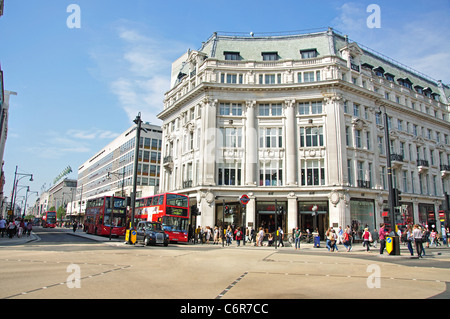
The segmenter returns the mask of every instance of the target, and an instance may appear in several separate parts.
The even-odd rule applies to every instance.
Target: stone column
[[[340,111],[340,105],[343,101],[341,96],[337,94],[332,93],[324,95],[324,109],[327,115],[327,126],[325,131],[324,129],[324,136],[326,137],[327,155],[326,172],[329,185],[343,185],[346,174],[347,162],[345,140],[345,120],[343,115]]]
[[[217,100],[212,101],[205,97],[204,104],[204,116],[205,114],[204,123],[204,137],[203,144],[204,142],[203,153],[203,184],[208,185],[215,185],[215,172],[217,141],[216,142],[217,132],[216,122],[217,116]]]
[[[246,128],[245,141],[246,145],[245,162],[245,185],[250,185],[254,186],[257,179],[256,176],[257,159],[258,159],[257,153],[258,151],[258,136],[256,126],[256,119],[255,115],[256,101],[246,101]]]
[[[287,198],[288,202],[287,207],[288,218],[287,223],[288,227],[287,228],[287,232],[291,232],[290,231],[298,226],[298,213],[297,196],[293,192],[289,194],[288,194]]]
[[[285,141],[286,155],[286,162],[285,166],[286,170],[286,186],[295,186],[297,179],[297,169],[296,171],[297,163],[296,136],[297,136],[296,129],[295,104],[296,106],[295,100],[285,100],[286,109],[285,113],[286,119],[286,137]]]
[[[255,197],[253,193],[248,193],[247,195],[249,196],[250,200],[245,209],[246,209],[246,226],[252,225],[251,227],[254,229],[256,229],[256,202]]]

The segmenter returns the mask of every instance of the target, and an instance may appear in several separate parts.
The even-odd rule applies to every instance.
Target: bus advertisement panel
[[[54,228],[56,227],[57,213],[53,211],[48,211],[46,212],[45,212],[42,218],[42,226],[45,228]]]
[[[106,196],[88,200],[86,206],[86,218],[84,224],[84,231],[88,233],[103,236],[109,236],[110,234],[114,236],[124,236],[126,227],[126,200],[122,197],[117,197]],[[113,205],[111,205],[112,197],[114,201]]]
[[[189,206],[189,198],[185,195],[170,193],[166,193],[143,198],[136,200],[136,213],[135,218],[137,222],[142,221],[152,221],[161,222],[164,230],[169,236],[169,240],[172,242],[188,242],[188,234],[190,213]]]

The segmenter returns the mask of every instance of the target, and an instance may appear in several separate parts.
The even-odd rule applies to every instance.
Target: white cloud
[[[164,94],[170,89],[171,63],[190,48],[186,44],[168,39],[163,39],[138,31],[141,27],[131,23],[120,21],[121,26],[116,29],[116,39],[114,48],[98,47],[91,52],[91,58],[95,60],[98,67],[90,72],[107,83],[111,91],[117,98],[120,106],[128,116],[129,121],[133,121],[140,111],[142,121],[160,124],[160,120],[156,117],[163,109]]]
[[[114,133],[114,132],[96,129],[88,130],[85,131],[77,129],[71,129],[66,132],[67,133],[62,135],[58,132],[51,131],[46,133],[46,137],[41,139],[43,141],[35,145],[27,148],[26,151],[37,157],[47,159],[60,159],[70,155],[88,154],[92,153],[92,148],[95,148],[95,141],[101,140],[112,140],[121,134]],[[97,144],[105,144],[101,141]]]
[[[84,140],[103,139],[113,139],[120,135],[120,134],[110,131],[99,130],[97,129],[91,130],[87,130],[85,131],[76,129],[72,129],[67,131],[67,135],[71,136],[75,138]]]

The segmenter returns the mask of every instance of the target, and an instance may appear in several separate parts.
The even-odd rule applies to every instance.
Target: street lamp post
[[[135,214],[135,204],[136,200],[137,182],[138,163],[139,151],[140,141],[141,123],[142,125],[141,117],[141,113],[139,112],[136,118],[133,122],[137,125],[136,129],[135,150],[134,161],[133,184],[133,190],[131,194],[131,206],[132,211],[131,212],[130,233],[128,237],[129,241],[127,243],[132,244],[131,236],[131,232],[134,230],[135,226],[134,222]]]
[[[26,192],[25,201],[24,209],[23,218],[26,216],[26,211],[28,195],[29,193],[33,193],[40,194],[36,191],[30,191],[29,187],[28,187]]]
[[[386,111],[386,107],[384,105],[384,124],[385,142],[385,146],[387,161],[388,188],[389,194],[388,200],[389,208],[389,217],[391,221],[391,232],[393,232],[395,237],[393,245],[394,245],[394,250],[393,254],[400,254],[399,241],[398,235],[395,229],[396,225],[395,220],[395,202],[393,185],[392,174],[391,152],[390,149],[390,138],[388,122],[388,116]]]
[[[123,173],[109,172],[108,171],[107,178],[110,179],[110,175],[118,176],[122,176],[121,195],[123,197],[125,197],[124,192],[124,185],[125,169],[125,165],[123,168]],[[111,198],[111,208],[110,227],[110,231],[109,238],[111,241],[112,234],[112,230],[114,226],[113,224],[114,218],[114,193]]]
[[[33,174],[30,174],[18,173],[18,166],[16,166],[16,168],[14,178],[12,193],[11,198],[11,203],[10,210],[12,213],[15,205],[16,197],[17,192],[16,189],[20,180],[25,177],[30,176],[30,181],[33,181]],[[17,176],[23,176],[21,177],[17,179]]]
[[[124,190],[124,178],[126,174],[125,173],[125,167],[124,165],[122,172],[123,173],[112,172],[108,172],[107,177],[108,179],[112,178],[109,176],[113,175],[118,177],[122,177],[121,192],[121,196],[124,197],[125,197]]]

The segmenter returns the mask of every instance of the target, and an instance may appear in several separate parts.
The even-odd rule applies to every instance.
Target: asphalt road
[[[450,250],[427,250],[429,257],[419,259],[380,257],[376,252],[368,253],[355,248],[352,252],[329,253],[324,249],[305,248],[297,252],[291,247],[278,248],[246,246],[241,248],[235,246],[223,248],[219,245],[170,245],[166,247],[150,247],[125,245],[122,241],[108,241],[100,242],[72,234],[67,230],[55,229],[46,230],[38,228],[34,230],[39,239],[22,245],[10,246],[0,246],[0,299],[123,299],[127,300],[142,299],[174,299],[178,301],[172,311],[183,311],[182,306],[187,301],[210,300],[223,301],[227,300],[258,301],[288,299],[384,299],[388,298],[403,299],[450,299]]]

